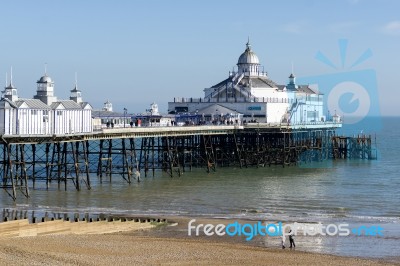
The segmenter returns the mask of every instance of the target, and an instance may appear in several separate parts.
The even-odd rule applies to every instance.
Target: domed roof
[[[41,83],[51,83],[52,81],[50,77],[45,74],[46,75],[42,76],[38,82]]]
[[[240,56],[237,64],[259,64],[259,60],[257,55],[251,50],[251,46],[249,42],[249,40],[246,45],[246,49]]]

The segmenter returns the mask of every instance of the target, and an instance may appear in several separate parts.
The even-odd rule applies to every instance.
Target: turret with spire
[[[289,84],[291,85],[295,85],[295,76],[292,72],[289,77]]]
[[[289,90],[295,90],[297,86],[296,85],[295,80],[295,76],[292,72],[289,77],[288,76],[289,82],[286,87]]]
[[[296,79],[294,74],[294,70],[293,63],[292,64],[292,70],[290,76],[288,77],[289,81],[289,82],[286,87],[287,87],[287,89],[291,90],[295,90],[296,88],[296,84],[295,79]]]
[[[7,73],[6,76],[6,85],[4,91],[2,91],[3,97],[9,100],[14,102],[18,100],[18,97],[17,88],[13,86],[13,81],[12,70],[12,66],[11,69],[10,78],[10,82],[7,86]]]
[[[48,105],[51,105],[52,103],[57,101],[57,97],[55,96],[54,95],[54,83],[51,78],[47,75],[47,65],[45,65],[45,71],[44,76],[41,77],[37,82],[37,93],[38,94],[34,95],[34,99],[38,99]]]
[[[75,72],[75,87],[69,92],[71,92],[70,96],[70,100],[72,100],[79,104],[83,102],[81,95],[81,91],[78,89],[77,80],[77,75]]]

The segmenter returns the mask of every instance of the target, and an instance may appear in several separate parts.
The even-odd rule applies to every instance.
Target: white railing
[[[225,98],[227,97],[213,98],[187,98],[175,97],[174,100],[175,103],[199,103],[203,102],[207,103],[210,102],[215,103],[222,102],[220,103],[227,102],[250,102],[255,103],[253,102],[264,103],[288,103],[292,104],[293,103],[293,99],[284,98],[270,97],[239,97],[235,98],[233,97]]]

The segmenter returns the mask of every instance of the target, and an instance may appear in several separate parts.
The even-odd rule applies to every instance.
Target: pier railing
[[[294,103],[293,99],[274,97],[235,97],[237,98],[232,97],[208,98],[191,98],[175,97],[174,100],[175,103],[215,103],[224,102],[233,103],[237,102],[244,103],[242,102],[257,103]]]
[[[325,129],[334,129],[342,127],[342,123],[327,121],[325,122],[309,122],[287,123],[253,123],[247,122],[243,125],[227,125],[223,124],[215,125],[178,126],[144,126],[138,127],[100,128],[92,133],[58,134],[36,135],[32,134],[26,135],[4,135],[0,137],[0,144],[19,143],[41,143],[61,141],[77,141],[103,139],[114,138],[145,137],[177,136],[200,135],[232,134],[234,132],[238,132],[246,128],[272,128],[285,130],[290,129],[314,129],[318,128]]]

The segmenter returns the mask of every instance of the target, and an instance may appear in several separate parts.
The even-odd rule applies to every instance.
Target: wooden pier
[[[35,189],[37,182],[44,182],[49,189],[50,183],[57,182],[59,189],[66,189],[71,184],[78,190],[91,188],[91,174],[95,173],[101,182],[106,178],[111,181],[116,177],[130,183],[150,175],[154,176],[156,170],[164,170],[170,177],[178,176],[194,167],[202,167],[209,171],[215,171],[217,166],[260,167],[275,165],[287,166],[330,159],[374,159],[371,136],[343,137],[336,136],[335,132],[337,125],[325,123],[316,125],[261,124],[249,124],[245,126],[233,125],[169,127],[147,127],[107,129],[87,134],[2,136],[0,140],[0,186],[16,201],[18,191],[28,198],[31,189]]]

